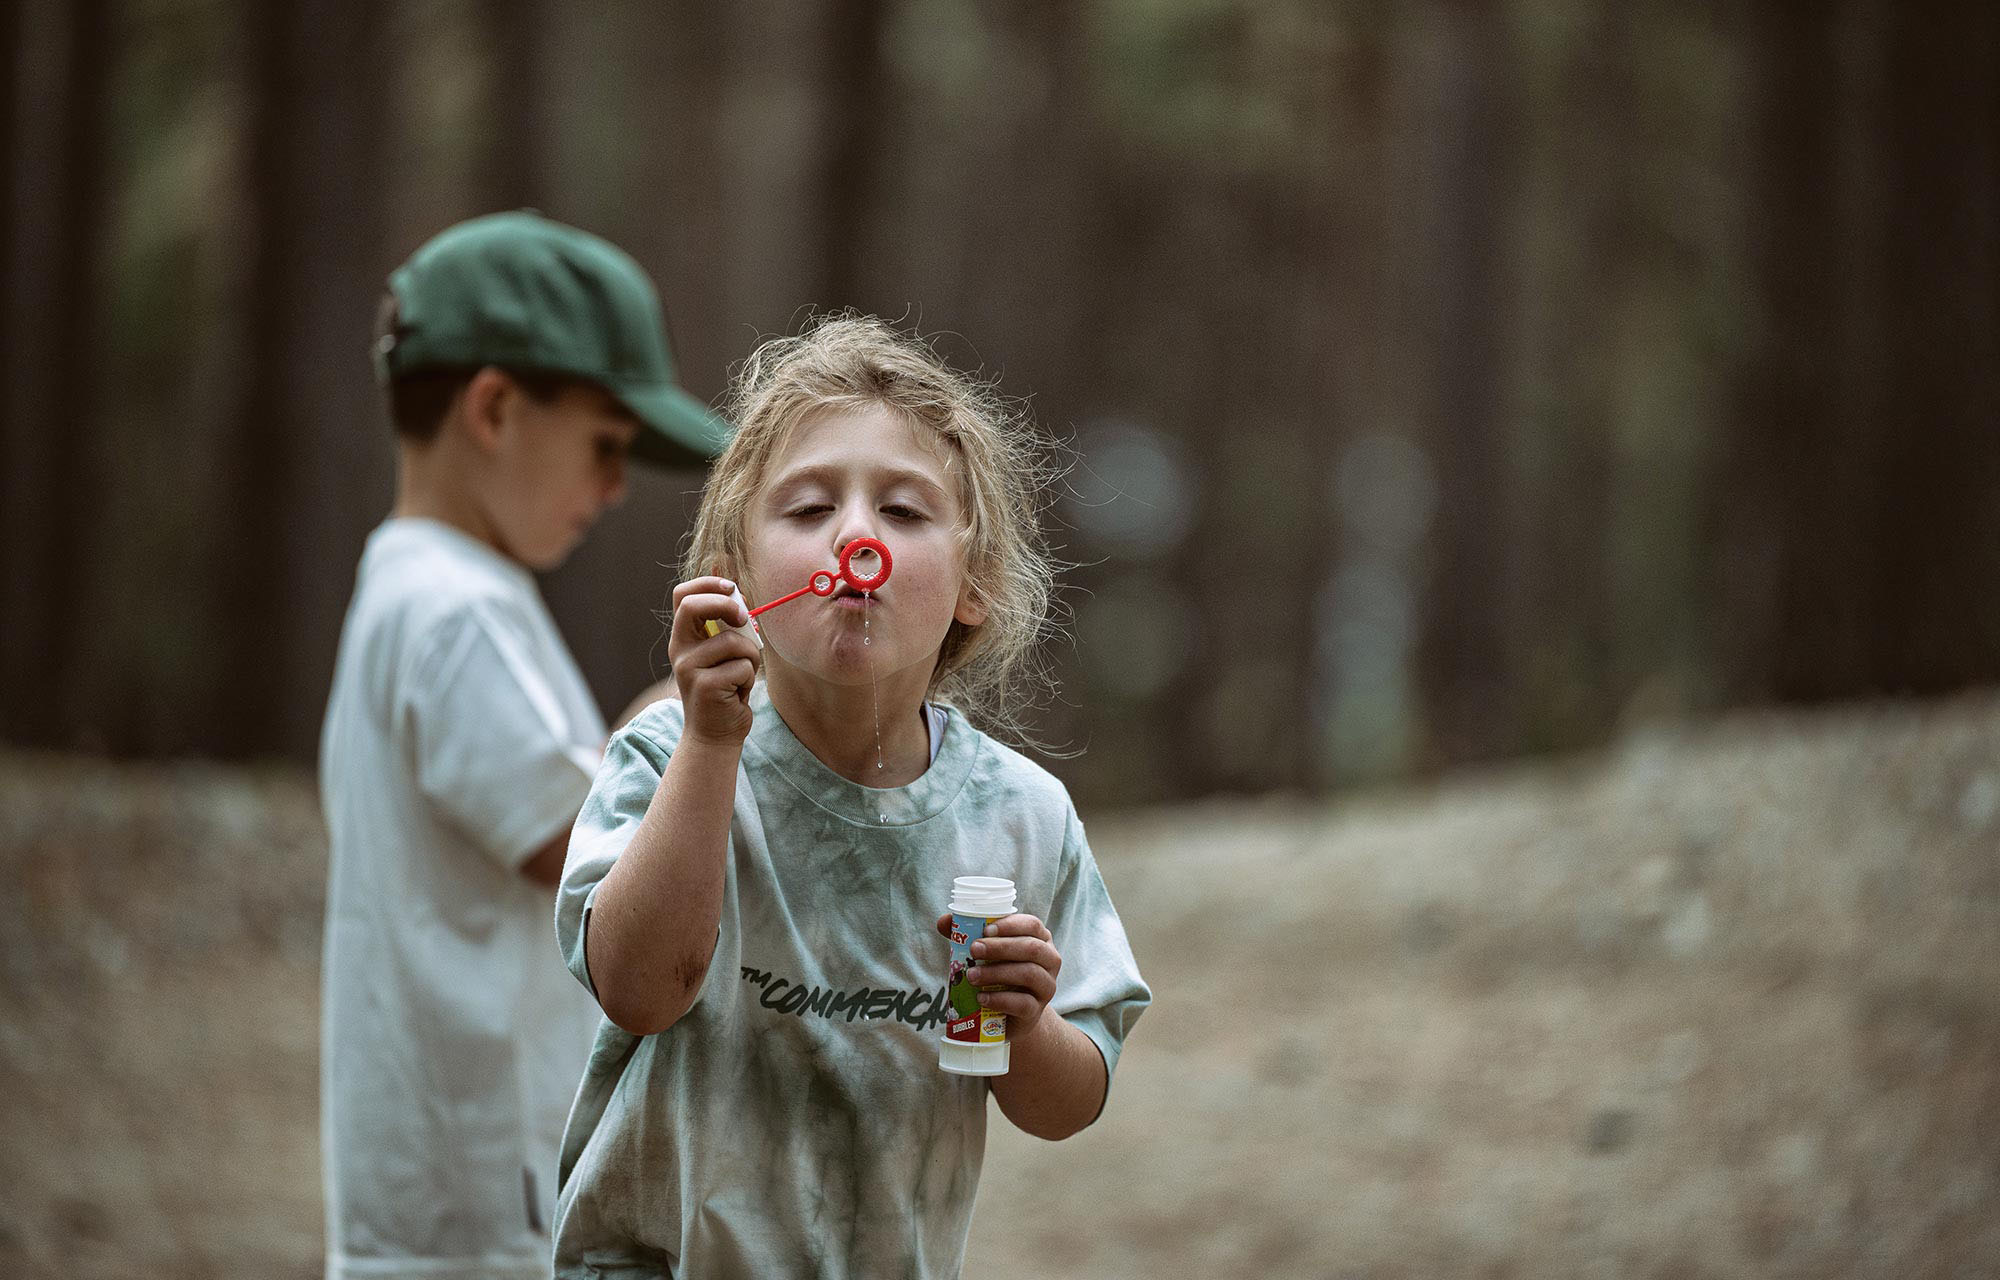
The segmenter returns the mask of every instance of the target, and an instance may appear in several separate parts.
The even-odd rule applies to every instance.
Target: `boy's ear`
[[[464,427],[474,444],[484,451],[491,451],[498,445],[509,399],[516,389],[511,379],[501,370],[487,365],[476,372],[461,392],[459,408]]]

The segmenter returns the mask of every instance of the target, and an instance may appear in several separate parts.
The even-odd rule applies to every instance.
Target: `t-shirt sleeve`
[[[534,664],[524,628],[512,625],[502,609],[470,608],[456,612],[436,627],[412,668],[405,697],[408,739],[420,792],[495,861],[516,868],[571,823],[588,790],[595,756],[581,746],[545,676]]]
[[[681,707],[677,701],[655,704],[614,734],[573,829],[565,868],[556,901],[556,931],[559,947],[572,974],[596,997],[595,987],[588,971],[586,949],[588,921],[599,886],[635,834],[654,797],[679,734]]]
[[[1108,1078],[1114,1073],[1126,1034],[1151,1000],[1151,993],[1141,977],[1121,920],[1105,886],[1087,842],[1082,823],[1073,810],[1068,814],[1062,862],[1063,874],[1052,905],[1050,929],[1063,962],[1052,1009],[1091,1038],[1103,1054]]]

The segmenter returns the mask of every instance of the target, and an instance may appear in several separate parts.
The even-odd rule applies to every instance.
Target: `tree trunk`
[[[544,126],[547,98],[542,50],[545,39],[545,6],[538,0],[484,0],[480,8],[490,51],[486,121],[487,133],[479,181],[483,212],[540,206],[548,197],[548,153]]]
[[[1863,570],[1872,587],[1872,684],[1880,692],[1934,694],[2000,673],[2000,386],[2000,198],[2000,133],[2000,19],[1989,4],[1962,5],[1949,21],[1905,5],[1889,8],[1883,144],[1888,167],[1882,236],[1889,293],[1879,311],[1879,347],[1887,356],[1886,412],[1878,438],[1879,524]]]
[[[13,15],[21,37],[7,46],[12,69],[53,65],[52,82],[36,85],[35,99],[54,108],[20,121],[6,135],[22,204],[9,206],[7,237],[6,406],[4,440],[4,580],[0,728],[11,741],[47,746],[81,746],[78,710],[84,676],[75,659],[93,565],[101,480],[92,463],[98,425],[93,369],[100,316],[95,276],[106,197],[106,113],[116,48],[109,0],[74,0],[64,6],[21,4]],[[21,57],[26,50],[55,53],[47,63]],[[39,33],[60,42],[57,51],[39,44]]]
[[[1748,43],[1755,92],[1748,247],[1755,287],[1756,318],[1737,418],[1710,482],[1719,601],[1718,635],[1724,687],[1733,700],[1822,697],[1856,688],[1863,680],[1866,605],[1870,494],[1857,469],[1865,466],[1864,441],[1843,438],[1853,420],[1841,411],[1838,384],[1840,301],[1846,288],[1836,227],[1837,154],[1828,114],[1837,88],[1830,30],[1822,17],[1781,5],[1751,9]]]
[[[1505,481],[1499,317],[1503,310],[1500,244],[1510,199],[1512,158],[1500,123],[1509,107],[1495,13],[1484,5],[1448,3],[1433,7],[1436,64],[1416,68],[1418,170],[1412,183],[1411,236],[1402,251],[1412,277],[1404,322],[1414,352],[1401,393],[1423,427],[1438,485],[1430,576],[1420,597],[1424,627],[1419,661],[1433,762],[1458,762],[1488,758],[1513,743],[1503,609]]]
[[[1291,614],[1297,632],[1302,743],[1289,784],[1306,792],[1367,781],[1404,768],[1414,743],[1417,694],[1415,611],[1393,659],[1383,704],[1394,718],[1373,726],[1348,723],[1365,682],[1338,645],[1341,571],[1355,554],[1377,554],[1402,588],[1414,599],[1417,539],[1369,539],[1358,518],[1335,501],[1340,468],[1354,461],[1349,448],[1357,438],[1374,430],[1388,404],[1383,381],[1386,357],[1379,320],[1389,309],[1389,282],[1378,268],[1399,216],[1373,176],[1387,171],[1386,98],[1392,79],[1392,54],[1381,23],[1352,33],[1349,77],[1329,77],[1317,91],[1317,108],[1327,119],[1328,161],[1311,187],[1317,194],[1305,233],[1305,296],[1299,336],[1302,351],[1316,353],[1301,378],[1299,411],[1308,433],[1302,465],[1304,482],[1314,488],[1295,548],[1296,588]]]
[[[821,105],[823,125],[818,176],[808,189],[820,192],[816,213],[820,247],[818,278],[807,300],[822,310],[854,305],[868,310],[869,300],[861,293],[870,277],[865,265],[872,224],[875,179],[874,158],[883,134],[884,98],[891,80],[885,71],[881,50],[888,15],[885,0],[834,0],[826,19]]]
[[[361,535],[387,506],[390,463],[366,349],[385,270],[380,224],[381,146],[389,70],[380,35],[384,10],[380,1],[311,0],[301,5],[251,5],[247,48],[251,99],[257,104],[247,166],[254,241],[246,269],[241,400],[236,411],[237,500],[227,515],[221,597],[232,649],[213,697],[213,748],[234,756],[277,750],[296,759],[312,756]]]

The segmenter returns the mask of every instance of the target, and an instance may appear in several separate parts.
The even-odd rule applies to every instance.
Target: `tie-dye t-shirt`
[[[1018,908],[1046,921],[1064,960],[1052,1009],[1089,1036],[1114,1070],[1125,1035],[1150,998],[1065,789],[1046,772],[949,713],[936,761],[909,787],[876,790],[848,781],[820,762],[790,733],[759,683],[751,698],[754,720],[738,772],[717,946],[695,1005],[666,1032],[639,1038],[602,1019],[562,1146],[555,1258],[558,1277],[955,1276],[960,1271],[984,1148],[988,1081],[939,1070],[948,946],[934,929],[957,875],[1000,875],[1016,881]],[[584,936],[595,891],[643,818],[683,727],[681,704],[658,702],[615,735],[576,826],[557,906],[557,935],[571,971],[589,987]]]

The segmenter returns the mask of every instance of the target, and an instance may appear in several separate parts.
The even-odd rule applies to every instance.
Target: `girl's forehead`
[[[802,420],[780,445],[764,473],[763,486],[783,482],[788,476],[831,469],[916,471],[952,492],[953,453],[946,441],[933,429],[884,405],[869,406],[823,410]]]

